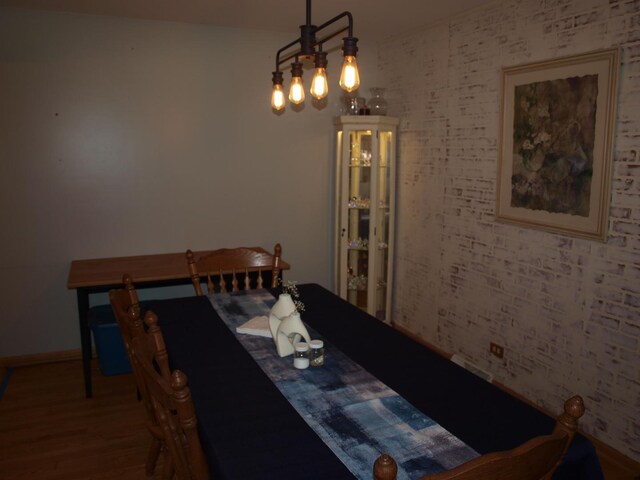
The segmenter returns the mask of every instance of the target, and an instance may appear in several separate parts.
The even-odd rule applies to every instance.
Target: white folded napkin
[[[254,317],[236,328],[237,333],[244,334],[254,335],[263,337],[272,338],[272,334],[269,327],[269,318],[266,316],[258,316]]]

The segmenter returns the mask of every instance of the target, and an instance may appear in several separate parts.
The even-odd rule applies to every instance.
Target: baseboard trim
[[[392,323],[392,327],[397,330],[401,333],[415,341],[423,345],[438,354],[450,360],[453,355],[438,347],[432,344],[410,330],[395,323]]]
[[[595,447],[601,463],[607,462],[615,465],[629,475],[628,479],[635,479],[640,473],[640,462],[637,462],[605,443],[589,434],[579,429],[581,434],[588,438]],[[453,355],[433,345],[416,334],[401,326],[395,324],[391,325],[398,331],[440,355],[450,360]],[[555,418],[558,414],[549,411],[537,405],[530,400],[501,383],[494,380],[492,384],[514,397],[549,416]]]
[[[7,368],[12,368],[59,362],[73,360],[78,360],[82,359],[82,353],[80,349],[63,351],[13,356],[4,357],[0,358],[0,371]]]
[[[624,473],[625,477],[634,480],[640,479],[640,462],[637,462],[607,444],[606,444],[589,434],[581,431],[580,433],[582,434],[590,440],[596,449],[599,458],[602,465],[615,465],[616,469]]]

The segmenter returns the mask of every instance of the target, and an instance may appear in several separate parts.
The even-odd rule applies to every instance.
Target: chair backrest
[[[578,420],[584,413],[585,409],[582,398],[575,395],[564,403],[564,411],[557,419],[554,431],[549,435],[536,437],[512,450],[503,452],[496,452],[483,455],[450,470],[424,476],[417,480],[545,480],[549,479],[562,460],[576,432]],[[374,480],[396,480],[397,467],[394,460],[388,454],[383,454],[376,461],[374,465]]]
[[[164,434],[156,419],[151,398],[144,380],[141,369],[136,358],[133,354],[132,347],[133,338],[144,334],[145,330],[140,316],[141,310],[138,296],[130,275],[124,274],[123,279],[124,288],[109,290],[109,298],[133,372],[139,398],[143,404],[147,418],[146,425],[152,436],[152,441],[146,463],[146,472],[148,476],[153,475],[161,450],[164,451],[163,445]],[[170,373],[166,348],[164,355],[159,355],[159,361],[162,366],[162,371],[166,380],[170,380]],[[168,476],[173,472],[171,460],[166,458],[163,466],[163,475]]]
[[[276,244],[273,255],[257,247],[248,248],[244,247],[229,249],[219,249],[196,259],[192,251],[188,249],[186,256],[189,271],[195,291],[198,296],[202,296],[201,279],[206,277],[208,294],[216,291],[227,292],[228,288],[225,276],[230,277],[231,291],[239,291],[239,276],[244,276],[242,283],[244,291],[252,289],[250,273],[256,273],[255,288],[263,288],[263,272],[271,271],[271,288],[276,287],[280,273],[280,269],[282,250],[280,244]],[[217,289],[214,281],[217,276],[218,284]]]
[[[162,438],[162,433],[156,421],[152,403],[137,360],[133,355],[132,348],[132,342],[134,338],[145,333],[145,329],[140,316],[140,306],[137,293],[130,275],[124,273],[123,278],[124,288],[109,290],[109,298],[131,366],[139,396],[145,408],[147,415],[147,427],[156,438]],[[157,342],[163,353],[158,355],[164,378],[168,381],[170,377],[170,372],[166,350],[161,335]],[[159,336],[158,331],[152,334]]]
[[[209,473],[197,430],[197,421],[190,391],[187,385],[187,376],[177,369],[169,374],[168,380],[166,376],[168,365],[162,333],[157,323],[157,316],[148,310],[145,315],[146,332],[132,339],[132,353],[140,370],[146,389],[149,394],[156,420],[162,431],[164,444],[171,458],[175,475],[178,480],[209,480]]]

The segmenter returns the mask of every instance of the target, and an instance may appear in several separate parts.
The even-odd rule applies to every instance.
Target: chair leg
[[[164,450],[163,467],[161,476],[161,480],[173,480],[174,474],[174,468],[171,457],[168,451],[165,448]]]
[[[152,435],[152,439],[147,458],[145,466],[145,471],[147,476],[153,476],[157,463],[161,449],[162,445],[160,440]]]

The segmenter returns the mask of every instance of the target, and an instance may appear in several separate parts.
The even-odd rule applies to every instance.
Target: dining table
[[[533,437],[550,433],[554,429],[555,419],[483,379],[317,284],[297,285],[303,307],[302,320],[314,337],[324,340],[326,364],[313,370],[296,372],[291,357],[262,360],[275,347],[271,338],[252,339],[249,343],[265,342],[256,355],[246,348],[248,335],[237,333],[226,317],[243,314],[232,304],[221,312],[219,295],[260,296],[269,306],[275,302],[282,290],[274,289],[150,301],[149,308],[156,314],[165,339],[171,367],[186,373],[197,417],[199,435],[213,478],[233,480],[272,479],[341,479],[370,478],[374,462],[388,445],[395,446],[395,437],[387,444],[378,441],[377,434],[385,435],[384,428],[372,433],[363,428],[355,432],[346,428],[350,422],[343,412],[355,407],[348,406],[329,420],[323,416],[322,421],[332,425],[321,425],[315,413],[301,412],[299,407],[328,398],[338,390],[349,390],[349,385],[336,386],[326,382],[320,389],[303,386],[326,374],[325,368],[357,369],[399,397],[420,421],[439,427],[438,440],[445,433],[464,454],[457,461],[472,453],[478,455],[515,448]],[[604,478],[594,446],[586,437],[577,433],[553,479],[599,480]],[[418,478],[421,474],[443,470],[452,466],[439,457],[438,441],[423,453],[416,449],[399,466],[399,478]],[[289,398],[274,376],[284,375],[310,394],[308,398]],[[359,473],[335,446],[336,441],[363,458],[357,459],[369,466]],[[366,450],[360,444],[374,445]],[[335,365],[345,361],[351,366]]]

